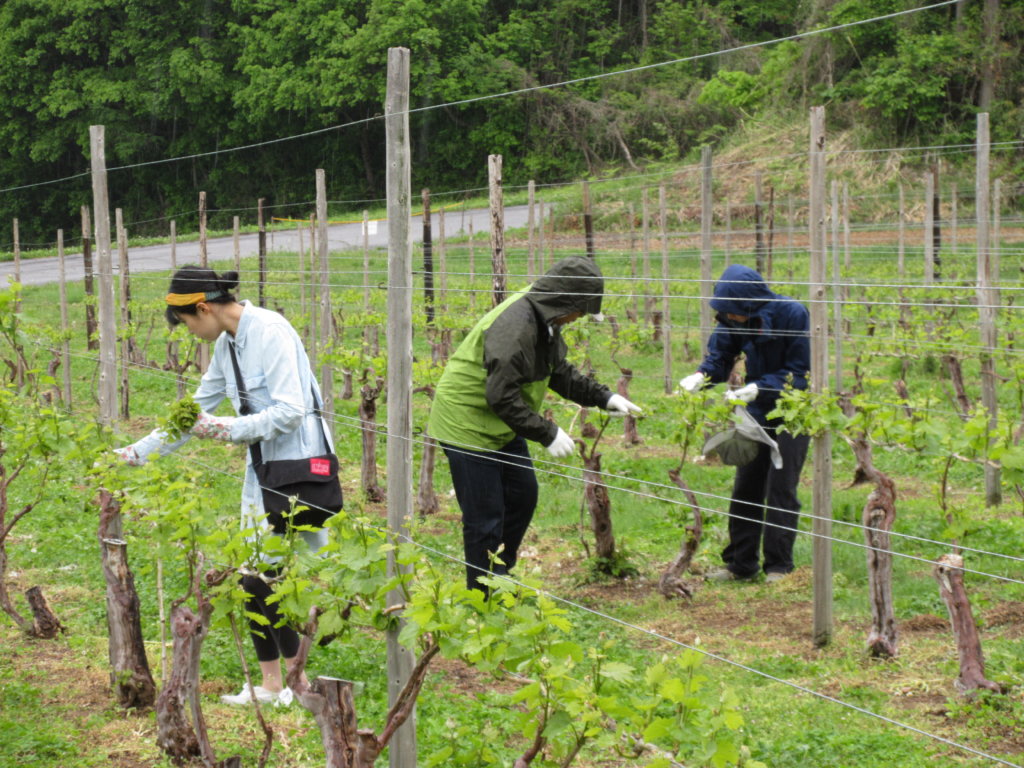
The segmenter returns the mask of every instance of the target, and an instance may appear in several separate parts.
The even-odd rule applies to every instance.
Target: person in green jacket
[[[540,442],[554,458],[565,458],[574,451],[574,441],[562,429],[539,413],[548,389],[585,407],[599,407],[620,415],[641,412],[635,404],[582,374],[566,360],[566,345],[561,336],[561,327],[587,314],[599,316],[604,288],[603,276],[592,258],[570,257],[560,261],[527,288],[511,296],[485,315],[474,327],[450,359],[437,386],[428,424],[428,434],[440,443],[448,459],[455,492],[462,514],[467,586],[486,591],[478,579],[486,573],[505,574],[516,564],[517,552],[534,513],[538,497],[538,485],[526,441]]]

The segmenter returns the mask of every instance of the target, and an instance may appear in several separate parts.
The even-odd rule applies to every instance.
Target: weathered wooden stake
[[[98,388],[99,418],[102,424],[111,425],[116,420],[118,407],[116,349],[117,338],[110,238],[110,223],[105,152],[104,125],[92,125],[90,129],[91,172],[93,193],[93,208],[96,221],[96,240],[100,281],[98,296],[99,330],[99,384]]]
[[[705,145],[702,149],[701,208],[700,305],[700,348],[705,349],[713,327],[710,303],[713,288],[712,267],[712,228],[713,224],[712,151],[710,146]]]
[[[265,198],[258,198],[257,204],[258,246],[258,306],[262,307],[266,307],[265,290],[267,275],[267,236],[264,218],[264,206]]]
[[[995,356],[998,340],[995,322],[997,302],[993,288],[993,267],[989,226],[990,207],[989,166],[990,156],[989,113],[979,113],[977,119],[976,176],[976,210],[977,294],[981,343],[981,386],[982,404],[990,416],[990,428],[994,434],[997,428],[998,406],[996,395],[998,383],[995,367]],[[986,505],[991,507],[1001,504],[1001,469],[992,462],[986,462],[984,466]]]
[[[588,181],[582,181],[583,218],[586,252],[587,256],[593,259],[595,256],[595,247],[592,212],[591,207],[591,199],[589,185]]]
[[[408,110],[409,98],[409,49],[389,48],[385,117],[389,251],[387,348],[389,358],[388,369],[387,466],[389,475],[388,524],[391,542],[396,546],[409,537],[409,521],[412,516],[412,300],[410,196],[411,192]],[[402,703],[419,667],[413,653],[398,641],[406,620],[399,615],[396,626],[387,633],[388,704],[394,709]],[[415,768],[417,760],[414,696],[408,707],[408,717],[393,733],[389,754],[390,768]],[[491,162],[492,242],[496,259],[500,256],[501,273],[504,277],[504,251],[500,197],[500,156],[494,156],[498,163]],[[388,573],[392,578],[402,572],[393,548],[388,555]],[[401,605],[406,598],[402,590],[395,589],[388,593],[388,605]]]
[[[315,174],[317,218],[318,228],[317,236],[319,252],[321,337],[321,348],[326,352],[332,336],[332,305],[331,305],[327,198],[325,170],[317,169]],[[333,417],[335,412],[333,378],[333,367],[327,363],[325,358],[320,367],[320,382],[325,428],[329,436],[333,436]]]
[[[528,243],[527,272],[528,281],[532,282],[536,274],[535,256],[536,252],[535,246],[536,242],[535,223],[535,181],[532,179],[528,181],[527,189],[528,199],[528,217],[527,221]]]
[[[504,242],[504,214],[502,180],[502,155],[489,155],[488,160],[489,175],[490,229],[492,261],[493,304],[496,306],[506,299],[507,285],[508,274]]]
[[[63,229],[57,229],[57,241],[59,276],[59,295],[62,339],[61,350],[61,360],[63,387],[62,397],[65,408],[70,410],[72,403],[70,342],[67,292]]]
[[[87,299],[85,303],[85,310],[87,345],[88,351],[96,351],[99,347],[95,302],[87,300],[95,296],[92,250],[92,231],[89,206],[83,205],[80,210],[81,214],[82,244],[84,280],[84,288]]]
[[[131,346],[131,336],[129,332],[131,322],[130,303],[131,294],[127,242],[127,233],[123,226],[122,208],[116,208],[115,213],[115,228],[119,257],[119,300],[121,312],[122,337],[119,341],[120,369],[120,417],[126,420],[130,418],[130,386],[129,369],[133,356]]]
[[[826,287],[825,211],[825,112],[823,107],[813,107],[810,111],[810,169],[809,188],[810,208],[808,220],[810,248],[810,270],[809,285],[811,348],[810,384],[812,393],[821,395],[828,386],[828,329]],[[833,629],[831,521],[832,510],[831,495],[832,474],[831,433],[825,432],[813,438],[813,459],[814,471],[812,500],[813,524],[814,612],[813,641],[817,648],[831,643]]]
[[[671,312],[670,307],[670,278],[666,187],[662,185],[659,188],[659,214],[662,260],[662,314],[661,321],[662,333],[664,390],[666,394],[671,394],[675,385],[672,374]]]
[[[430,193],[429,189],[424,188],[421,192],[423,210],[422,219],[422,250],[424,270],[424,304],[427,326],[433,326],[435,317],[434,268],[431,224]]]

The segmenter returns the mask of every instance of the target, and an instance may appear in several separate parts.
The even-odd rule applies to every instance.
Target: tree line
[[[108,166],[131,165],[231,148],[346,124],[299,140],[117,171],[111,199],[133,222],[175,215],[188,230],[198,190],[206,190],[212,226],[230,226],[230,209],[252,205],[261,196],[272,206],[310,200],[310,169],[329,168],[332,200],[366,201],[383,197],[383,106],[387,47],[401,45],[411,48],[413,108],[419,109],[701,54],[917,7],[911,0],[416,0],[132,0],[7,0],[0,7],[0,189],[79,174],[88,169],[88,125],[106,124]],[[700,145],[721,143],[741,122],[769,114],[791,114],[802,122],[808,104],[828,103],[836,130],[862,123],[865,139],[887,147],[896,142],[963,143],[973,140],[973,115],[979,106],[993,113],[994,141],[1020,137],[1024,72],[1016,66],[1024,39],[1024,4],[1016,0],[965,0],[953,5],[813,37],[551,89],[430,109],[412,115],[414,185],[460,190],[485,183],[487,154],[506,156],[506,183],[557,181],[650,163],[686,160]],[[55,226],[73,230],[80,205],[89,203],[89,178],[85,177],[0,194],[0,221],[20,217],[23,247],[47,240]],[[166,221],[134,226],[133,235],[166,230]]]

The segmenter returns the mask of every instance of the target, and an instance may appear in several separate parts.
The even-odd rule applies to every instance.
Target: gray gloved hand
[[[642,410],[636,405],[624,397],[618,394],[612,394],[604,408],[612,415],[620,415],[622,416],[642,413]]]
[[[694,393],[702,389],[705,385],[707,378],[703,372],[696,372],[680,380],[679,385],[680,389],[689,393]]]
[[[755,382],[734,390],[727,390],[725,393],[725,399],[730,402],[740,401],[746,403],[754,402],[758,395],[758,388]]]
[[[573,440],[563,429],[559,428],[554,439],[546,448],[550,455],[556,458],[565,458],[574,452],[575,444]]]

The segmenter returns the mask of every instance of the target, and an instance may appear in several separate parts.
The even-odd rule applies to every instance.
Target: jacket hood
[[[761,275],[754,269],[741,265],[731,265],[724,270],[715,286],[710,305],[715,312],[742,316],[757,317],[767,306],[766,302],[779,297],[768,288]]]
[[[550,323],[555,319],[576,312],[587,314],[600,314],[604,285],[602,274],[595,261],[589,257],[573,256],[561,260],[555,264],[532,284],[526,296],[534,305],[546,323]]]

